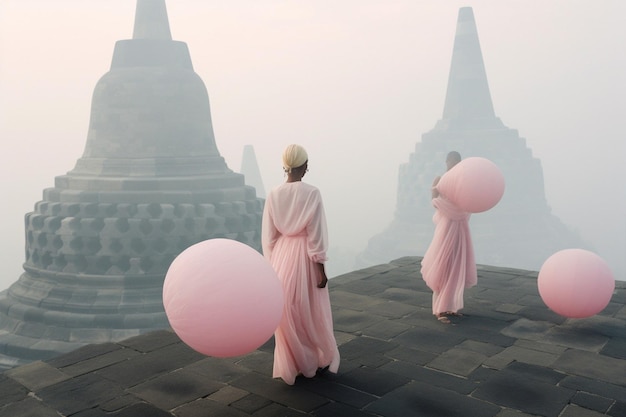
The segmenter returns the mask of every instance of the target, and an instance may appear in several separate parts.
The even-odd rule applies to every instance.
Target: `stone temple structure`
[[[379,264],[403,256],[423,256],[430,243],[434,229],[432,218],[434,211],[431,202],[431,187],[433,179],[445,172],[445,159],[448,152],[454,150],[459,151],[463,157],[479,156],[491,160],[501,169],[506,181],[505,193],[499,204],[489,211],[472,215],[470,222],[477,262],[490,265],[517,267],[538,270],[544,261],[556,251],[571,247],[586,247],[583,241],[552,214],[545,197],[542,167],[517,131],[506,127],[495,114],[489,89],[472,8],[460,8],[443,115],[432,130],[422,135],[422,141],[417,144],[407,163],[400,166],[396,209],[393,220],[386,230],[370,239],[364,252],[357,256],[357,267]]]
[[[266,198],[266,194],[265,189],[254,149],[253,145],[245,145],[243,152],[240,173],[244,175],[246,180],[246,184],[247,184],[255,188],[257,196],[264,199]]]
[[[37,359],[45,359],[87,344],[121,340],[141,333],[169,326],[162,304],[162,284],[171,261],[183,250],[196,242],[219,237],[234,239],[260,250],[260,230],[263,201],[257,197],[253,187],[245,185],[244,176],[229,169],[216,147],[206,87],[193,68],[187,44],[172,39],[164,0],[137,0],[133,39],[116,42],[110,70],[98,82],[94,90],[88,134],[84,153],[70,172],[56,177],[54,187],[44,190],[43,198],[25,218],[26,254],[24,272],[10,288],[0,294],[0,370]]]

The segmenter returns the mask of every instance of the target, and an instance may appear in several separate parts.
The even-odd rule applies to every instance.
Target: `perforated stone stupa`
[[[434,211],[431,201],[431,187],[433,179],[445,171],[445,159],[448,151],[457,150],[464,157],[480,156],[489,159],[498,165],[505,177],[506,189],[501,202],[490,211],[472,215],[470,223],[477,262],[491,265],[517,267],[538,270],[544,261],[556,251],[571,247],[586,247],[581,239],[552,214],[545,195],[541,161],[533,156],[525,141],[516,130],[506,127],[495,114],[489,89],[472,8],[460,8],[443,115],[432,130],[422,135],[407,163],[399,167],[397,203],[393,220],[387,229],[371,238],[365,251],[357,257],[357,267],[384,263],[402,256],[423,256],[431,241],[434,229],[432,218]]]
[[[203,82],[194,71],[187,45],[172,39],[164,0],[139,0],[137,4],[133,38],[116,42],[110,70],[98,82],[94,90],[88,134],[84,153],[71,171],[56,178],[54,188],[44,189],[43,198],[25,218],[26,256],[23,273],[9,289],[0,294],[0,368],[7,368],[37,359],[45,359],[90,343],[114,341],[155,329],[169,327],[162,303],[162,284],[171,261],[190,245],[211,238],[223,237],[238,240],[259,250],[262,204],[253,187],[245,185],[243,176],[230,170],[217,149],[213,131],[207,91]]]

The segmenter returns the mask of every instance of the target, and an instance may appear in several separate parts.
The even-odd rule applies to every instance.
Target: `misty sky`
[[[331,245],[355,253],[364,249],[370,237],[384,230],[394,217],[398,167],[406,162],[422,134],[432,129],[442,114],[458,11],[462,6],[473,6],[495,112],[507,127],[517,129],[542,164],[548,203],[559,218],[593,244],[619,279],[626,280],[626,144],[626,33],[624,0],[485,0],[469,1],[447,0],[227,0],[171,0],[167,2],[172,38],[188,43],[194,67],[208,88],[217,146],[232,170],[239,171],[244,144],[253,144],[267,190],[283,181],[280,156],[285,145],[297,141],[309,150],[310,171],[305,180],[321,188],[327,211]],[[0,243],[0,290],[18,279],[24,259],[24,217],[42,197],[42,190],[54,185],[54,177],[72,169],[85,148],[92,92],[99,78],[109,70],[115,41],[132,37],[135,0],[1,0],[0,5],[0,133],[3,161],[0,165],[2,239]]]

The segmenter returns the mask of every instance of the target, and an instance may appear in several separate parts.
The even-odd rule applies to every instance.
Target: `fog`
[[[547,199],[553,213],[590,243],[609,264],[617,280],[626,280],[626,187],[624,114],[626,110],[626,24],[626,1],[553,0],[548,2],[485,0],[467,1],[447,0],[318,0],[314,2],[239,0],[224,1],[170,0],[167,4],[172,37],[188,44],[195,70],[207,86],[217,146],[231,169],[239,170],[244,147],[253,144],[266,191],[283,181],[280,156],[285,144],[300,143],[310,152],[309,173],[304,179],[320,188],[326,207],[332,251],[328,270],[339,274],[366,245],[369,238],[385,229],[393,219],[399,165],[406,162],[422,134],[432,129],[442,114],[459,6],[473,7],[495,112],[507,127],[517,129],[542,164]],[[54,177],[70,171],[84,151],[92,96],[97,80],[109,70],[115,41],[132,37],[136,1],[32,0],[1,0],[0,5],[0,132],[3,159],[0,169],[1,193],[0,290],[18,279],[24,259],[24,217],[42,197],[42,190],[54,185]]]

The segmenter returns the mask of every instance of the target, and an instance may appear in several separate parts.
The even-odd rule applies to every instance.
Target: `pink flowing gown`
[[[327,231],[325,215],[320,192],[316,187],[299,181],[283,184],[272,190],[267,197],[263,214],[262,233],[262,243],[264,256],[270,261],[283,285],[285,305],[282,319],[275,333],[275,344],[273,378],[281,377],[287,384],[294,385],[296,376],[301,374],[307,377],[313,377],[319,368],[329,367],[329,371],[336,373],[338,369],[340,358],[333,330],[332,316],[328,288],[316,288],[321,278],[316,263],[326,262],[327,240]]]
[[[427,285],[433,292],[433,299],[432,308],[435,315],[445,312],[457,312],[464,307],[463,299],[464,289],[476,285],[477,281],[477,273],[469,225],[470,213],[464,212],[441,194],[440,196],[433,199],[433,206],[437,209],[433,218],[435,228],[433,239],[423,258],[421,265],[422,276]]]

